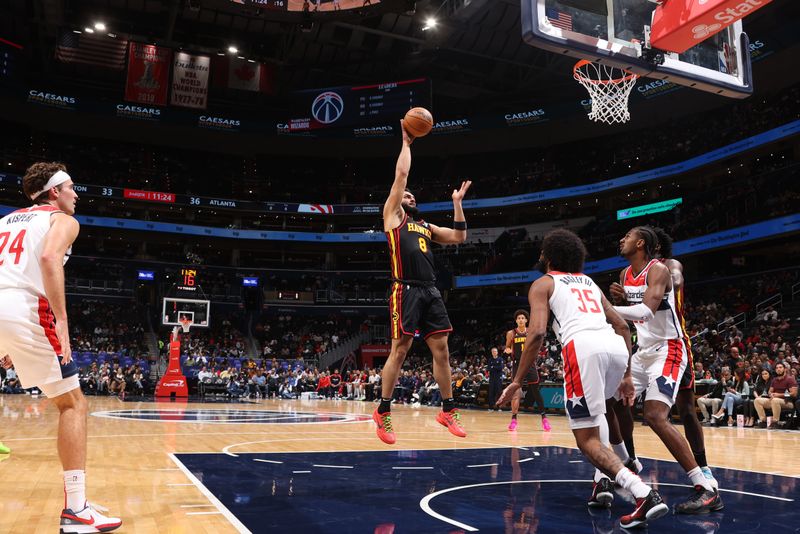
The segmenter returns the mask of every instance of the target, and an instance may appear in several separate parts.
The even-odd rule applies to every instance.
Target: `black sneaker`
[[[632,513],[621,517],[620,522],[620,526],[627,529],[646,525],[648,521],[655,520],[669,513],[669,507],[665,504],[657,491],[651,490],[647,497],[636,500],[636,508]]]
[[[593,492],[588,502],[588,506],[594,508],[609,508],[614,499],[613,486],[609,478],[602,478],[599,482],[595,482],[593,486]]]
[[[675,505],[674,510],[676,514],[702,514],[719,511],[723,509],[724,505],[719,494],[718,490],[708,490],[701,486],[695,485],[694,493],[687,501]]]

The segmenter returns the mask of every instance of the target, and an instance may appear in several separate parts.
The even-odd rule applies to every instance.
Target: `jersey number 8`
[[[428,248],[427,245],[425,238],[421,237],[420,237],[418,241],[419,241],[419,246],[420,250],[424,253],[427,253]]]

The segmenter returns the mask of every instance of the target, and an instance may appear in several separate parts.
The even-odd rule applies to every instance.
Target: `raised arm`
[[[642,303],[631,306],[614,306],[614,308],[619,315],[626,320],[646,322],[654,318],[656,312],[661,304],[665,294],[671,287],[672,282],[670,272],[663,264],[655,263],[650,269],[647,275],[647,289],[644,294]]]
[[[55,329],[58,340],[62,350],[62,365],[68,364],[71,360],[71,353],[67,317],[65,291],[64,258],[69,248],[77,237],[80,229],[79,223],[72,216],[61,213],[51,215],[51,226],[45,237],[40,260],[45,293],[56,322]]]
[[[431,224],[432,236],[432,240],[437,243],[445,245],[450,244],[459,244],[465,242],[467,235],[467,230],[465,217],[462,205],[462,201],[472,182],[468,180],[463,182],[458,190],[453,190],[452,197],[454,208],[454,215],[453,228],[444,228]]]
[[[401,130],[403,139],[400,153],[397,160],[394,180],[388,197],[384,205],[383,211],[384,231],[390,231],[400,225],[403,218],[402,201],[404,192],[407,186],[407,181],[411,165],[411,152],[410,147],[414,138],[408,134],[404,127],[402,120],[401,122]]]

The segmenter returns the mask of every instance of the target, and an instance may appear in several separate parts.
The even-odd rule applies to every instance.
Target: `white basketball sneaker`
[[[61,514],[60,525],[60,534],[84,534],[102,532],[109,532],[121,527],[122,521],[118,518],[105,516],[99,511],[106,512],[109,510],[97,505],[87,502],[85,508],[78,512],[74,512],[70,509],[64,509]]]

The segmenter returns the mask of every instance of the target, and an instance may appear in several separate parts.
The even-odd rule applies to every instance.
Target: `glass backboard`
[[[174,298],[163,298],[162,323],[165,326],[181,326],[181,318],[189,318],[192,322],[192,327],[210,327],[210,301],[206,300],[201,300]]]
[[[646,28],[650,26],[653,12],[658,5],[648,0],[522,0],[522,23],[523,39],[530,45],[557,53],[623,68],[642,76],[663,80],[730,97],[743,98],[752,94],[752,80],[749,41],[739,21],[681,54],[663,52],[663,63],[657,64],[650,55],[652,51],[647,46]]]

